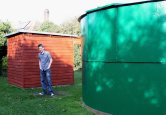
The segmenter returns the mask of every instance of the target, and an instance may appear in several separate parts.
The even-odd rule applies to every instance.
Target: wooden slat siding
[[[37,87],[41,86],[40,83],[40,78],[38,60],[38,50],[37,46],[40,42],[41,43],[45,46],[45,49],[49,51],[51,54],[53,59],[53,63],[51,68],[52,78],[53,85],[66,85],[73,84],[74,82],[74,73],[73,69],[74,65],[74,55],[73,42],[73,38],[69,37],[55,36],[42,35],[30,34],[21,34],[10,38],[8,40],[9,45],[8,46],[8,68],[9,66],[8,73],[8,78],[9,83],[10,83],[17,86],[27,88],[33,87]]]
[[[13,37],[9,40],[8,38],[8,79],[9,83],[17,86],[22,86],[23,84],[23,77],[22,79],[23,73],[23,66],[21,62],[22,58],[21,41],[22,35],[20,35],[16,37]]]
[[[13,83],[15,82],[11,81],[10,84],[18,87],[24,88],[23,85],[24,84]]]
[[[38,82],[27,82],[29,83],[25,82],[24,81],[24,86],[22,87],[26,88],[30,88],[41,87],[41,84]]]
[[[67,81],[56,81],[55,84],[58,85],[72,85],[73,83],[73,81],[65,80]]]
[[[10,78],[12,77],[8,78],[9,83],[18,84],[23,84],[23,80],[20,80],[20,79],[16,77],[14,77]]]
[[[81,45],[82,43],[82,38],[80,37],[78,38],[74,38],[74,44],[76,44]]]

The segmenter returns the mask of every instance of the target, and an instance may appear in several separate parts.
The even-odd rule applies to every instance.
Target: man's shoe
[[[42,92],[38,94],[41,96],[46,95]]]
[[[54,93],[51,93],[51,96],[54,96]]]

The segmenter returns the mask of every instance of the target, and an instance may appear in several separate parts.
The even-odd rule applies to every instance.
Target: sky
[[[95,8],[103,5],[112,3],[116,1],[117,2],[124,2],[124,0],[0,0],[1,5],[0,8],[0,20],[3,21],[8,21],[15,25],[19,22],[23,22],[34,21],[42,22],[44,18],[44,10],[47,9],[48,9],[50,13],[49,16],[49,20],[57,24],[60,24],[67,20],[76,16],[78,17],[79,16],[83,14],[87,10]],[[129,1],[139,1],[137,0],[126,0]]]

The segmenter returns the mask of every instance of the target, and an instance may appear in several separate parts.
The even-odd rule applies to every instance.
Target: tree
[[[67,21],[66,21],[59,26],[53,23],[54,22],[47,21],[43,22],[39,27],[40,28],[35,29],[38,31],[47,32],[52,32],[59,33],[68,34],[77,35],[79,36],[81,34],[80,29],[80,25],[76,17],[71,19]]]
[[[54,23],[49,21],[46,21],[42,23],[37,30],[39,31],[46,32],[59,32],[59,26],[55,24]]]
[[[78,70],[78,69],[82,68],[82,64],[81,55],[81,51],[80,53],[81,49],[81,45],[74,45],[74,70]]]
[[[80,25],[77,18],[76,17],[74,18],[69,20],[60,25],[60,29],[61,27],[60,31],[61,33],[68,34],[79,35],[77,36],[81,35],[80,29]]]
[[[4,35],[12,32],[13,30],[11,24],[8,22],[4,22],[0,21],[0,46],[2,46],[6,40],[6,38],[4,38]]]
[[[7,58],[3,56],[6,56],[7,50],[7,45],[6,47],[4,43],[6,42],[6,37],[5,39],[4,35],[12,32],[13,30],[11,24],[8,22],[1,22],[0,20],[0,76],[2,73],[2,66],[3,68],[7,67]]]

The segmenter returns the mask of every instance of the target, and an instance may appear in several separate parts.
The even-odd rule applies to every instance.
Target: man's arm
[[[51,54],[48,52],[48,56],[50,60],[47,70],[48,69],[52,68],[51,67],[51,65],[53,61]]]
[[[52,57],[51,59],[50,57],[50,62],[48,68],[49,70],[53,61]]]
[[[41,63],[39,59],[39,67],[41,70]]]

